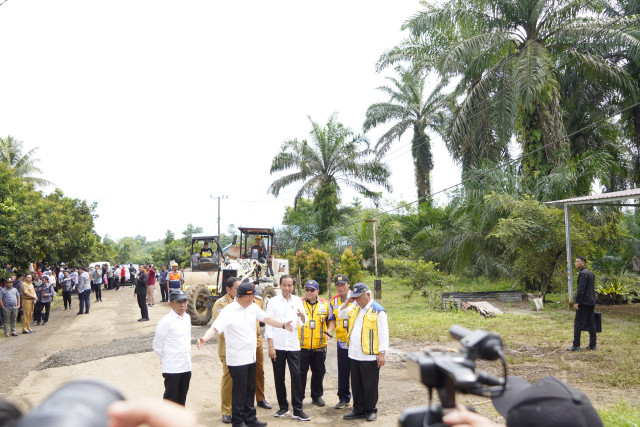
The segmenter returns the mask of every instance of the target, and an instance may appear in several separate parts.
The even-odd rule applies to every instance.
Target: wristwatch
[[[282,329],[287,329],[285,328],[285,324],[283,321],[282,325]]]

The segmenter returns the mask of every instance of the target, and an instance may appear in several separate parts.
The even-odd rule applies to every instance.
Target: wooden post
[[[298,269],[297,280],[296,287],[297,295],[300,296],[300,290],[301,276],[300,269]]]
[[[328,299],[331,300],[331,279],[330,262],[330,258],[327,258],[327,273],[328,271],[327,281]]]

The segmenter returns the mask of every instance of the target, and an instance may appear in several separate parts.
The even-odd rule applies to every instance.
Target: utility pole
[[[377,220],[373,219],[369,219],[365,222],[372,223],[373,227],[373,235],[374,253],[374,257],[375,275],[376,279],[374,281],[374,299],[380,303],[381,297],[381,282],[379,279],[378,275],[377,252],[376,228]]]
[[[228,199],[228,195],[216,196],[210,195],[211,200],[212,199],[217,198],[218,208],[218,215],[217,219],[218,231],[218,238],[220,238],[221,232],[220,228],[221,226],[220,219],[221,221],[220,212],[220,200],[223,199]]]

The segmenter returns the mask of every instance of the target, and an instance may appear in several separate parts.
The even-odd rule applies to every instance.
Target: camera
[[[20,417],[20,413],[15,408],[11,414],[14,419],[12,423],[5,418],[5,426],[26,427],[107,427],[109,423],[107,412],[107,407],[115,401],[124,399],[120,392],[111,385],[103,381],[91,378],[79,379],[66,384],[57,389],[40,404],[28,413]]]
[[[442,422],[442,416],[447,411],[455,408],[455,398],[456,392],[488,397],[496,397],[501,395],[506,387],[507,370],[502,341],[499,335],[481,330],[472,331],[463,327],[455,325],[449,329],[451,336],[460,342],[462,347],[459,352],[431,350],[407,354],[407,369],[412,377],[422,382],[429,389],[429,405],[405,409],[399,419],[399,426],[406,427],[446,426]],[[478,359],[493,361],[500,359],[502,363],[503,377],[497,377],[477,369],[475,364]],[[433,389],[437,391],[441,405],[432,404]]]

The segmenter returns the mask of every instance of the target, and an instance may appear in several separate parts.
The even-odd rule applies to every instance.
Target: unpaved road
[[[161,397],[164,390],[159,361],[150,349],[157,321],[170,310],[165,302],[149,308],[151,322],[137,322],[139,310],[131,288],[125,287],[120,292],[103,291],[104,303],[91,302],[90,315],[77,315],[77,299],[73,300],[73,310],[53,310],[47,326],[33,326],[36,333],[8,338],[0,337],[0,397],[7,399],[26,409],[39,403],[62,384],[75,378],[88,376],[100,378],[114,384],[127,399],[146,397]],[[221,425],[219,386],[222,372],[214,339],[199,351],[194,344],[192,348],[193,373],[186,406],[195,411],[204,425],[211,426]],[[398,415],[404,407],[423,404],[427,398],[425,388],[408,377],[403,360],[405,352],[390,351],[381,375],[378,425],[396,425]],[[312,419],[310,424],[364,425],[362,421],[343,421],[342,416],[352,408],[338,411],[332,408],[337,401],[337,370],[335,346],[332,342],[327,359],[327,374],[324,381],[327,406],[323,408],[313,407],[307,394],[303,409]],[[277,419],[272,416],[275,411],[257,408],[259,419],[275,426],[289,425],[300,422],[289,418]],[[271,363],[267,357],[265,344],[265,372],[267,401],[276,404]],[[194,339],[204,334],[206,327],[193,326],[192,331]]]

